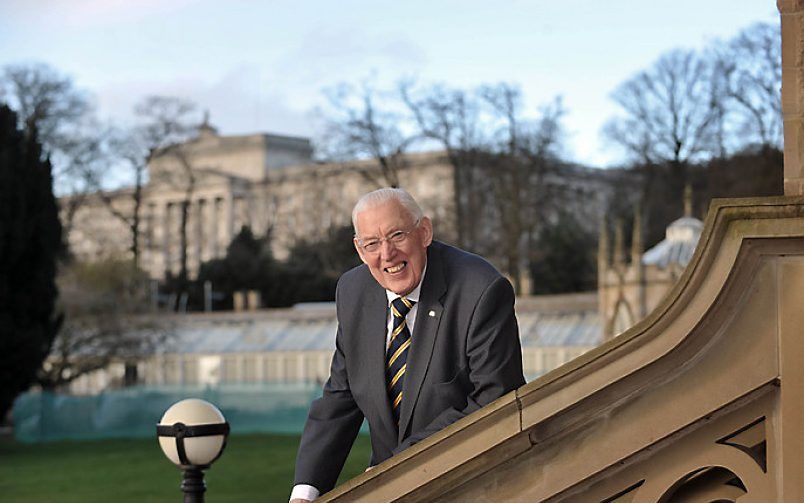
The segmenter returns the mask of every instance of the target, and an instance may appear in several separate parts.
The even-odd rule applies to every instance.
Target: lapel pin
[[[435,317],[435,313],[432,309],[431,311],[429,311],[428,315],[431,317]]]

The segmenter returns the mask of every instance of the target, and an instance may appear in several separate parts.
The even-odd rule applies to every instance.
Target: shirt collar
[[[408,294],[404,297],[413,302],[418,302],[420,297],[420,292],[423,281],[426,274],[427,266],[425,263],[420,280],[420,281],[416,287]],[[392,301],[401,296],[394,292],[387,290],[385,290],[387,297],[389,307]]]

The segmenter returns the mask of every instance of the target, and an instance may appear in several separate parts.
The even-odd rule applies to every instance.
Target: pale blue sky
[[[779,22],[774,0],[688,0],[418,1],[343,1],[71,0],[0,0],[0,65],[41,60],[72,76],[78,86],[96,94],[100,116],[122,122],[129,119],[133,104],[147,94],[173,94],[188,97],[211,111],[211,120],[225,134],[261,131],[300,135],[312,135],[315,125],[310,111],[323,101],[322,89],[343,81],[358,82],[373,75],[379,86],[412,76],[425,83],[441,82],[461,88],[504,81],[521,85],[531,110],[561,94],[566,108],[567,152],[574,160],[600,166],[618,161],[616,150],[604,148],[599,135],[600,127],[616,110],[608,95],[621,82],[652,63],[663,52],[678,47],[697,48],[732,35],[756,21]]]

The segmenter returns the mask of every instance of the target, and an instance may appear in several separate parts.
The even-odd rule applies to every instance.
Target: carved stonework
[[[601,501],[601,503],[629,503],[633,502],[639,488],[646,482],[642,480],[634,484],[606,499]]]
[[[763,472],[767,472],[767,442],[765,432],[765,416],[749,424],[729,435],[718,440],[717,443],[734,447],[740,450],[748,455],[759,465]]]

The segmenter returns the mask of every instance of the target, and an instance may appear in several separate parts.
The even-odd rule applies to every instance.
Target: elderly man
[[[372,452],[370,467],[377,464],[525,383],[514,306],[514,293],[510,283],[482,258],[433,240],[433,226],[412,197],[402,189],[384,188],[364,195],[353,208],[354,244],[364,264],[341,276],[336,293],[338,328],[330,378],[324,386],[323,396],[312,403],[297,455],[295,481],[291,502],[310,501],[333,488],[365,416],[369,424]]]

